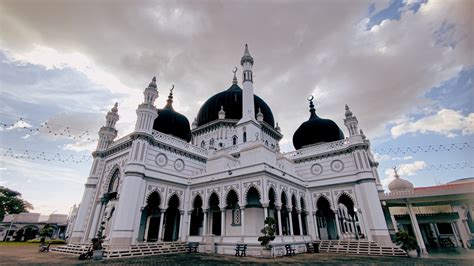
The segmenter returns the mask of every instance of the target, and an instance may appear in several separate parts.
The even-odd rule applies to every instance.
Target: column
[[[180,210],[180,221],[178,233],[178,238],[179,240],[179,236],[182,235],[182,228],[184,217],[184,211],[182,210]]]
[[[225,235],[225,224],[226,226],[225,219],[225,214],[226,210],[227,209],[223,208],[221,210],[221,237]]]
[[[369,237],[367,233],[366,226],[365,228],[365,223],[363,217],[362,212],[360,208],[357,208],[358,212],[358,215],[357,213],[359,220],[359,222],[361,230],[365,237],[365,239],[370,241]]]
[[[279,234],[279,235],[283,235],[282,232],[282,227],[281,212],[281,207],[279,206],[276,207],[277,211],[278,224]]]
[[[302,218],[301,220],[301,210],[297,210],[298,217],[298,221],[300,230],[300,235],[303,235]]]
[[[245,207],[241,207],[241,235],[244,236],[245,236]]]
[[[408,209],[411,222],[415,235],[416,239],[421,250],[422,255],[423,254],[427,254],[426,248],[417,219],[415,214],[412,208],[412,204],[407,202],[407,204],[406,204]]]
[[[203,228],[203,236],[207,234],[207,214],[208,210],[206,209],[203,210],[204,215]]]
[[[147,242],[148,233],[150,225],[150,223],[151,215],[147,217],[147,220],[145,226],[144,238],[144,242]]]
[[[450,224],[451,224],[452,229],[456,243],[456,247],[458,247],[460,242],[458,234],[458,231],[456,227],[455,222],[451,222]],[[461,243],[463,244],[462,241]]]
[[[319,239],[320,240],[319,232],[319,228],[318,223],[316,212],[313,212],[312,216],[314,221],[315,231],[316,239]]]
[[[164,225],[163,225],[165,213],[165,211],[166,210],[162,209],[160,211],[160,220],[158,236],[158,241],[161,242],[163,241],[163,229]]]
[[[188,217],[187,232],[187,237],[191,236],[190,235],[191,219],[192,211],[188,211]]]
[[[294,236],[293,226],[292,217],[292,208],[289,208],[288,210],[288,214],[290,229],[290,235],[293,236]]]
[[[341,239],[342,234],[341,233],[339,221],[339,215],[337,210],[333,210],[335,214],[335,219],[336,227],[337,231],[338,239]]]
[[[397,233],[399,231],[398,228],[398,224],[394,216],[395,215],[390,214],[391,219],[392,221],[392,225],[393,223],[395,233]]]
[[[264,209],[264,221],[268,216],[268,204],[262,204],[262,205]]]
[[[463,225],[462,221],[458,219],[457,221],[453,222],[455,227],[456,227],[457,231],[459,234],[462,245],[464,248],[468,248],[467,243],[467,239],[466,241],[465,236],[461,230],[462,230]]]

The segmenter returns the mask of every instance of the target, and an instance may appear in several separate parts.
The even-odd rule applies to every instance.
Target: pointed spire
[[[118,112],[118,102],[116,102],[113,107],[112,106],[111,112],[116,113]]]
[[[246,62],[250,62],[252,66],[254,64],[254,60],[252,56],[250,54],[249,49],[247,43],[245,46],[244,53],[241,59],[241,65],[244,66],[242,65]]]
[[[233,82],[231,83],[236,84],[238,83],[238,81],[236,75],[236,73],[238,69],[237,67],[234,67],[233,71],[232,71],[234,75],[233,78]]]
[[[315,110],[313,101],[314,97],[315,96],[310,95],[308,98],[310,110],[310,119],[317,118],[317,116]]]
[[[165,107],[165,108],[169,108],[173,109],[172,105],[173,101],[173,95],[174,85],[172,85],[172,88],[170,90],[169,97],[168,95],[167,103]]]
[[[396,178],[400,178],[397,172],[396,166],[395,165],[392,169],[394,170],[394,177]]]
[[[351,117],[353,114],[350,110],[348,105],[346,103],[345,107],[345,111],[346,109],[345,114],[346,118]]]
[[[218,118],[221,119],[225,119],[225,112],[222,105],[221,104],[221,108],[219,112],[218,113]]]
[[[257,117],[257,121],[262,122],[264,118],[263,112],[262,114],[260,107],[258,110]]]
[[[275,130],[279,132],[281,131],[280,127],[279,126],[278,121],[276,124]]]
[[[156,76],[155,76],[151,79],[153,80],[149,83],[148,88],[156,89],[157,87],[156,80]]]
[[[192,123],[192,129],[196,128],[197,126],[197,118],[195,117],[193,122]]]

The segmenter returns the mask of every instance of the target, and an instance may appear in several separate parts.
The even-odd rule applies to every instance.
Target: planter
[[[93,254],[92,258],[95,260],[102,260],[103,258],[103,250],[93,250]]]
[[[417,252],[416,250],[411,250],[407,252],[408,257],[412,258],[416,258],[418,257]]]
[[[262,257],[265,258],[272,258],[272,250],[270,249],[262,249],[261,252]]]

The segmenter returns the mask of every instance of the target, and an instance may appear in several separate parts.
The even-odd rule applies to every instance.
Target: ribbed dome
[[[216,94],[207,100],[200,109],[197,116],[197,126],[200,126],[218,119],[218,114],[222,105],[225,112],[225,119],[242,119],[242,89],[237,84],[233,84],[230,88],[222,92]],[[256,114],[259,109],[263,115],[263,120],[274,128],[274,118],[270,107],[258,96],[254,95],[254,103]]]
[[[396,173],[396,169],[394,169],[395,173],[395,179],[389,183],[388,187],[391,192],[397,191],[412,190],[414,189],[414,186],[410,181],[400,178],[397,172]]]
[[[310,104],[310,112],[311,114],[309,120],[301,124],[299,128],[295,132],[293,136],[293,145],[297,150],[305,146],[314,144],[327,142],[331,142],[344,139],[344,135],[336,123],[331,120],[318,117],[315,112],[314,105],[311,97]]]
[[[184,140],[188,142],[191,140],[191,134],[190,125],[188,119],[183,115],[177,112],[173,109],[172,102],[172,93],[171,91],[167,101],[166,106],[162,109],[158,109],[158,116],[155,120],[153,125],[153,129],[163,133],[171,135]]]

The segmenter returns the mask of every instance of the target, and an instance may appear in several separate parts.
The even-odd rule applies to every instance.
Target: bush
[[[407,252],[411,250],[415,250],[418,246],[416,239],[408,234],[408,233],[404,231],[400,231],[396,233],[395,238],[395,243],[398,245],[400,245],[400,248]]]
[[[66,241],[65,240],[57,239],[53,239],[51,240],[47,240],[46,239],[45,244],[66,244]],[[28,243],[41,243],[40,239],[34,239],[26,241]]]
[[[265,225],[261,232],[263,235],[258,238],[258,240],[265,249],[271,249],[271,246],[268,244],[275,239],[275,230],[276,220],[271,217],[267,217],[264,222]]]

